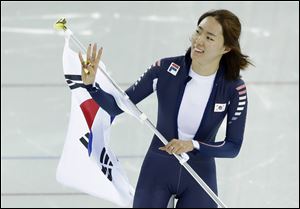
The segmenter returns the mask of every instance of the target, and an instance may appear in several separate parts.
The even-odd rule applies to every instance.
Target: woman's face
[[[223,54],[229,51],[224,45],[224,40],[223,36],[222,27],[219,23],[214,17],[208,16],[201,21],[196,30],[193,34],[191,40],[191,56],[192,60],[200,64],[208,64],[215,61],[219,62]]]

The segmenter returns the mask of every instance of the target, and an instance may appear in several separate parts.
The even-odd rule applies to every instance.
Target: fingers
[[[86,63],[85,62],[82,56],[81,52],[79,52],[79,57],[82,67],[82,72],[83,70],[85,74],[88,74],[89,72],[87,69]]]
[[[91,62],[91,44],[89,44],[87,51],[87,60],[86,58],[87,62],[87,63]]]
[[[185,145],[186,142],[180,141],[182,140],[174,139],[169,142],[169,143],[162,147],[159,147],[159,150],[165,151],[169,153],[170,154],[181,154],[187,151],[189,151]]]
[[[163,147],[159,147],[159,150],[166,151],[166,147],[164,145]]]
[[[89,44],[87,51],[87,58],[86,63],[84,60],[81,52],[79,52],[79,58],[82,65],[82,69],[84,70],[86,74],[91,74],[89,73],[96,74],[97,69],[102,55],[103,48],[101,47],[98,52],[98,55],[97,52],[97,44],[95,43],[92,48],[91,44]]]
[[[181,154],[185,152],[186,152],[184,148],[182,147],[179,148],[175,151],[173,152],[176,154]]]
[[[92,55],[91,61],[94,62],[96,57],[97,46],[96,42],[93,46]]]
[[[166,146],[165,144],[166,150],[166,151],[170,152],[173,151],[173,150],[177,145],[176,146],[177,142],[174,138],[173,140],[171,140]]]
[[[172,153],[179,154],[179,151],[183,149],[181,148],[183,147],[177,146],[172,149]]]
[[[169,153],[169,154],[173,154],[175,152],[173,150],[176,148],[173,146],[166,146],[165,150],[166,149],[165,151]]]
[[[101,58],[103,50],[103,47],[101,47],[98,52],[98,54],[95,62],[95,66],[99,67],[98,66],[99,62]]]
[[[159,148],[160,150],[168,152],[169,154],[173,154],[174,153],[174,149],[178,149],[176,147],[176,141],[172,140],[169,142],[169,143],[164,146]]]
[[[84,62],[84,60],[82,56],[81,52],[79,52],[79,58],[82,65],[86,64]]]
[[[159,147],[159,151],[160,150],[168,152],[168,154],[172,154],[172,151],[171,150],[166,148],[166,146],[162,146],[164,147]]]

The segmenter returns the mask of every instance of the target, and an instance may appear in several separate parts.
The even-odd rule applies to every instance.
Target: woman
[[[217,207],[217,205],[177,161],[172,153],[180,154],[186,152],[190,157],[189,164],[217,195],[217,188],[215,162],[214,158],[233,158],[238,154],[242,144],[246,118],[247,106],[247,99],[245,83],[240,78],[240,70],[246,68],[250,63],[247,56],[241,53],[239,42],[241,27],[239,20],[234,14],[226,10],[208,11],[199,18],[196,29],[191,38],[191,46],[184,56],[165,58],[158,61],[147,70],[136,83],[125,91],[133,103],[138,103],[156,90],[158,101],[158,108],[157,129],[170,142],[164,146],[160,140],[154,135],[151,144],[143,162],[136,189],[133,207],[166,207],[172,194],[178,199],[176,207]],[[96,71],[102,52],[102,48],[96,54],[96,44],[91,55],[91,44],[89,45],[86,63],[79,52],[79,56],[82,64],[82,79],[93,99],[113,117],[123,112],[118,106],[113,97],[102,90],[91,85],[95,80]],[[227,116],[226,137],[222,142],[215,142],[215,136],[225,116]]]

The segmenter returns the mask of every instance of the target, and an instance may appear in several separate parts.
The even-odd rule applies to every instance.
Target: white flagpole
[[[162,141],[165,146],[168,142],[165,138],[156,128],[143,112],[140,111],[134,103],[130,100],[128,95],[121,89],[107,73],[98,66],[98,68],[106,77],[126,100],[128,105],[130,105],[129,109],[138,119],[149,127],[158,138]],[[180,154],[182,155],[173,154],[177,159],[181,165],[185,168],[198,183],[207,193],[219,206],[223,208],[227,208],[227,207],[221,200],[199,176],[190,166],[187,162],[189,158],[189,157],[186,153]],[[54,26],[57,30],[62,30],[67,31],[70,33],[70,37],[74,42],[82,51],[86,53],[87,51],[86,49],[81,43],[74,35],[70,29],[66,27],[66,20],[63,18],[58,20]]]

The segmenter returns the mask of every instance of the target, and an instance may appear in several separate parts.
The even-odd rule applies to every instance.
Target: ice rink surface
[[[91,42],[95,42],[104,47],[103,59],[112,76],[123,89],[129,87],[152,64],[159,58],[182,55],[189,46],[189,39],[201,14],[212,9],[229,9],[239,17],[242,24],[241,48],[244,53],[250,56],[256,67],[251,67],[242,74],[247,86],[249,103],[244,142],[240,154],[235,159],[217,159],[217,168],[220,199],[230,207],[299,207],[299,2],[68,2],[2,2],[1,1],[1,207],[117,207],[113,203],[84,194],[76,190],[64,187],[55,180],[56,169],[66,136],[70,107],[70,91],[64,80],[62,65],[63,36],[53,30],[53,24],[59,17],[66,17],[72,30],[80,41],[86,45]],[[122,114],[112,128],[111,145],[123,164],[131,182],[135,186],[143,159],[152,137],[152,132],[129,115]],[[153,94],[138,105],[155,124],[157,107],[156,95]],[[225,127],[221,126],[217,139],[224,139]]]

